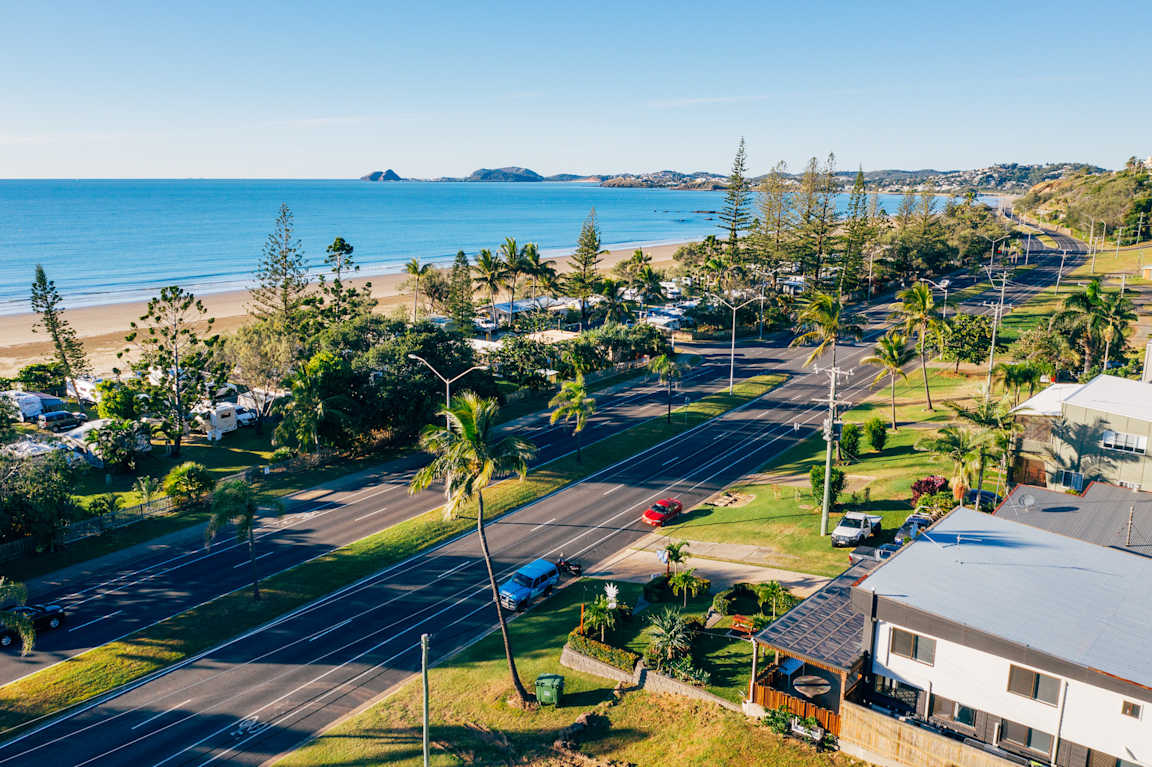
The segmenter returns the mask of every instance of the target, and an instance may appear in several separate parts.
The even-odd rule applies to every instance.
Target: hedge
[[[633,672],[641,656],[631,651],[614,647],[581,634],[577,628],[569,634],[568,643],[575,651],[629,673]]]

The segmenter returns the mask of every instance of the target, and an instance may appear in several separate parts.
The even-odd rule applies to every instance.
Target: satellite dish
[[[1031,507],[1035,504],[1036,500],[1034,496],[1030,493],[1023,496],[1022,502],[1026,509]]]

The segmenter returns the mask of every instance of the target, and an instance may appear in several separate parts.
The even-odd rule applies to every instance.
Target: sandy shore
[[[83,340],[96,371],[107,374],[117,363],[115,354],[124,348],[124,337],[131,321],[139,318],[146,308],[145,301],[73,309],[66,312],[66,316]],[[30,363],[47,359],[51,354],[50,345],[42,334],[35,334],[32,329],[35,315],[29,314],[0,316],[0,376],[11,376],[20,368]],[[216,317],[216,327],[221,332],[227,332],[245,323],[248,294],[244,290],[201,295],[210,316]],[[352,281],[358,285],[371,281],[373,294],[379,301],[376,311],[385,312],[412,299],[399,293],[406,276],[398,274],[384,274]],[[672,264],[672,257],[679,244],[646,247],[642,250],[652,257],[654,265],[665,266]],[[606,270],[632,255],[634,248],[609,251],[602,259],[601,268]],[[566,258],[555,258],[557,269],[565,271]]]

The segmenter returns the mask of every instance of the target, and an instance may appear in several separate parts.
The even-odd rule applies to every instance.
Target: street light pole
[[[937,289],[942,290],[944,299],[943,301],[942,314],[942,319],[946,321],[946,316],[948,304],[947,299],[948,291],[950,286],[950,282],[944,282],[938,283],[930,279],[921,277],[921,281],[929,284]]]
[[[1063,249],[1062,252],[1060,268],[1058,274],[1055,288],[1055,292],[1058,294],[1059,293],[1060,285],[1061,280],[1064,269],[1065,261],[1067,253],[1067,249]]]
[[[1004,300],[1008,272],[1001,272],[1001,282],[999,300],[996,305],[989,302],[984,302],[984,306],[991,306],[994,310],[994,318],[985,389],[984,400],[987,401],[991,392],[991,380],[994,363],[995,351],[998,327],[1004,308]],[[990,281],[995,281],[990,268],[988,269]]]
[[[994,267],[994,258],[996,251],[996,244],[1001,241],[1010,238],[1010,234],[995,239],[983,234],[979,235],[991,243],[991,250],[990,254],[989,267]]]
[[[440,379],[445,385],[445,409],[450,408],[451,404],[451,384],[458,380],[469,373],[476,370],[488,370],[488,365],[476,365],[455,376],[450,379],[444,376],[437,370],[425,359],[418,355],[410,353],[406,356],[410,359],[420,361]],[[446,414],[446,427],[450,429],[450,420]]]
[[[730,308],[732,312],[731,345],[730,346],[730,375],[729,394],[733,394],[734,382],[734,359],[735,339],[736,313],[738,309],[756,300],[756,297],[751,298],[737,305],[720,296],[716,296],[717,300]]]

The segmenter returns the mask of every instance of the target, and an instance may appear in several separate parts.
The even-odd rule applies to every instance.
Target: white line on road
[[[308,642],[313,642],[330,633],[346,625],[352,621],[352,617],[332,626],[327,629],[316,634],[309,638]]]
[[[382,507],[378,509],[355,518],[354,521],[360,521],[375,515],[387,509],[387,507]]]
[[[624,484],[621,484],[611,488],[603,493],[605,496],[612,493],[621,488],[624,487]]]
[[[123,612],[123,610],[118,610],[113,612],[68,629],[69,632],[75,631],[100,621],[114,616]]]
[[[246,560],[233,565],[233,569],[237,569],[250,564],[250,560]],[[262,554],[254,558],[256,561],[276,553],[271,551]]]
[[[138,729],[138,728],[183,706],[192,701],[192,697],[186,700],[173,706],[166,710],[156,714],[130,728],[132,730]]]
[[[437,580],[441,579],[469,565],[472,562],[466,561],[444,572],[437,576]]]
[[[529,532],[533,532],[556,521],[556,517],[551,519],[532,528]]]

